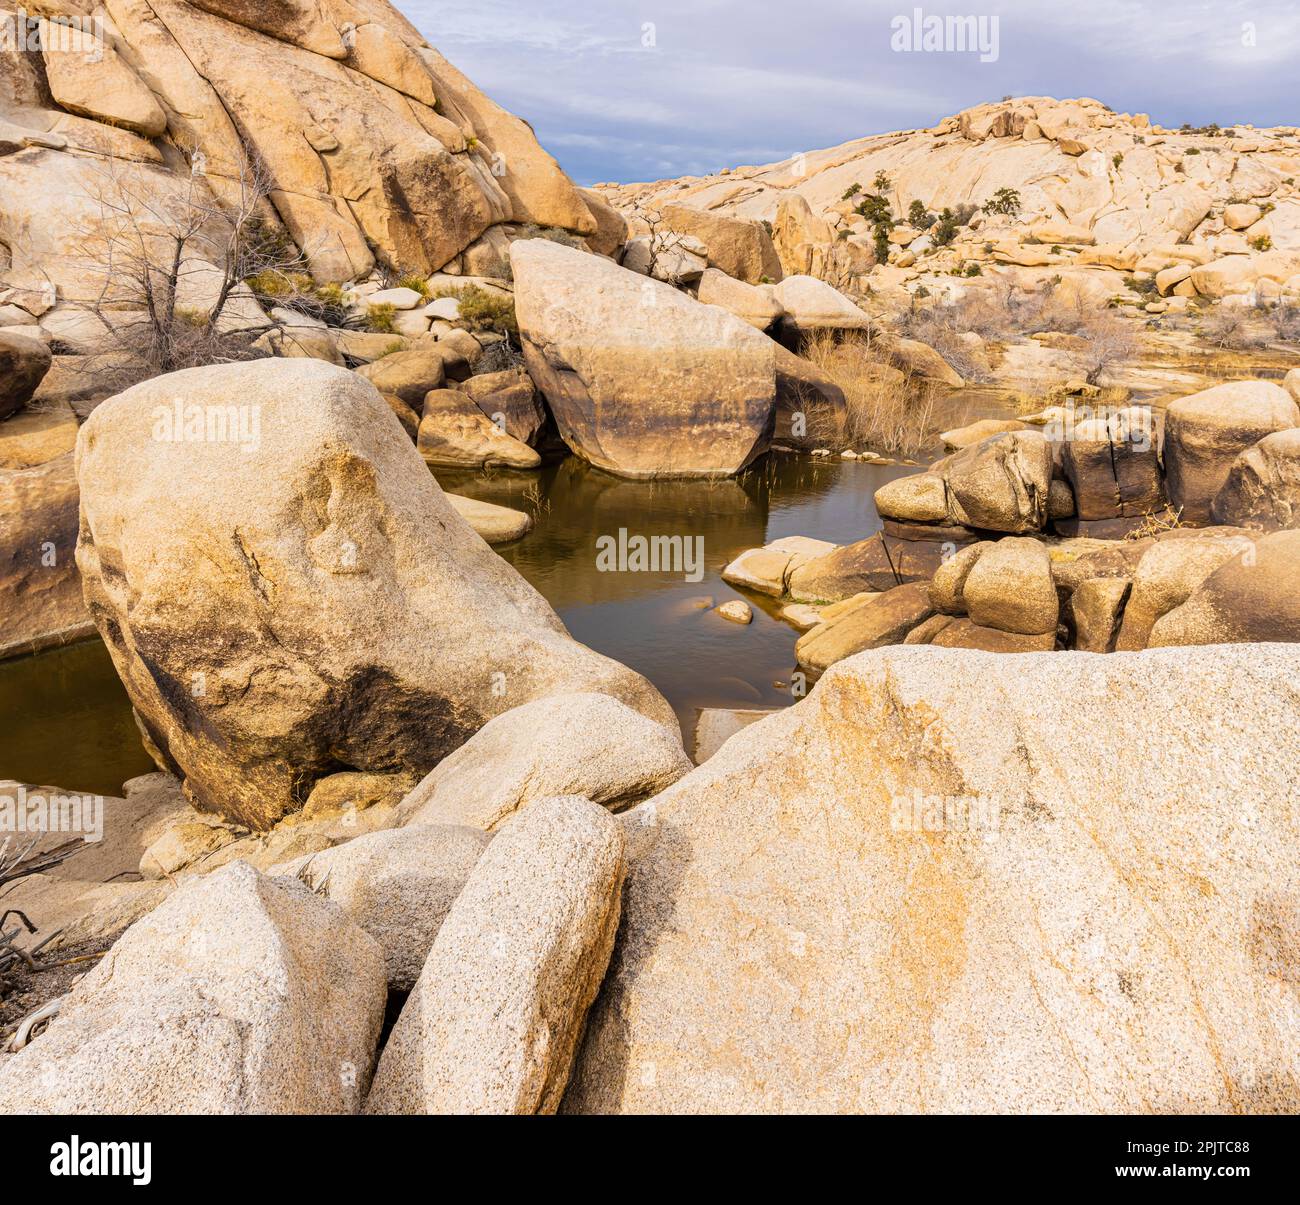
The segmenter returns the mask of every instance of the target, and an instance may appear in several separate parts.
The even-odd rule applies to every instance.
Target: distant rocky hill
[[[1236,297],[1253,301],[1300,296],[1300,132],[1296,127],[1168,130],[1152,124],[1147,116],[1116,113],[1097,100],[1023,97],[967,109],[925,129],[875,135],[764,166],[740,166],[709,176],[599,187],[597,191],[627,213],[672,202],[721,215],[769,221],[785,273],[812,273],[855,292],[876,294],[882,301],[903,301],[923,287],[930,296],[960,296],[985,263],[1023,271],[1008,273],[1022,284],[1071,273],[1084,291],[1102,297],[1125,291],[1124,273],[1148,279],[1174,268],[1158,285],[1159,294],[1174,297]],[[891,220],[878,242],[873,212],[860,212],[872,194],[883,197]],[[1000,190],[1013,190],[1017,202],[996,209]]]

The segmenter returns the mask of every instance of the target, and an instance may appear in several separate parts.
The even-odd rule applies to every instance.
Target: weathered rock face
[[[6,1112],[96,1114],[265,1114],[357,1112],[369,1080],[387,996],[380,947],[337,909],[298,883],[268,880],[244,863],[237,863],[188,883],[130,929],[72,991],[47,1033],[0,1066],[0,1099]]]
[[[1161,540],[1145,551],[1134,569],[1132,590],[1125,608],[1117,645],[1119,651],[1136,651],[1145,648],[1155,623],[1175,607],[1181,606],[1213,571],[1253,546],[1246,532],[1235,533],[1230,529],[1192,538]]]
[[[918,582],[893,588],[868,599],[805,633],[796,644],[796,657],[800,666],[818,672],[847,657],[860,652],[902,642],[909,632],[932,615],[933,609],[926,584]]]
[[[1181,511],[1183,522],[1203,525],[1212,522],[1212,507],[1216,496],[1223,487],[1238,456],[1271,433],[1300,426],[1300,410],[1284,389],[1267,381],[1248,381],[1223,384],[1176,401],[1167,409],[1163,450],[1167,492],[1172,506]]]
[[[864,591],[885,591],[901,585],[927,581],[933,577],[944,561],[944,545],[936,541],[895,539],[881,532],[871,537],[803,561],[788,574],[786,585],[790,597],[795,600],[811,602],[843,600]]]
[[[1281,531],[1262,537],[1256,544],[1228,560],[1210,573],[1182,603],[1162,616],[1153,626],[1148,645],[1154,647],[1250,642],[1300,642],[1300,531]]]
[[[1038,635],[1056,632],[1059,605],[1046,547],[1037,539],[1024,537],[1000,539],[982,552],[964,580],[962,594],[967,613],[973,623],[1011,633]]]
[[[1040,432],[1025,431],[996,436],[958,452],[933,466],[931,471],[941,473],[949,489],[949,520],[969,527],[1011,533],[1041,530],[1046,519],[1052,472],[1052,450]]]
[[[473,376],[460,385],[461,391],[470,396],[483,414],[508,435],[530,446],[538,446],[548,422],[544,406],[527,374],[521,371],[501,371]]]
[[[676,734],[606,695],[583,693],[540,699],[496,717],[434,769],[401,804],[404,824],[467,825],[485,831],[495,831],[520,809],[541,798],[579,794],[616,812],[666,789],[692,767]]]
[[[297,878],[338,906],[382,947],[389,989],[409,991],[417,981],[438,930],[491,838],[480,830],[461,826],[426,825],[366,834],[344,844],[271,869],[270,873]]]
[[[535,450],[508,434],[493,422],[476,406],[472,397],[458,390],[434,389],[425,396],[416,445],[425,462],[433,467],[474,468],[495,466],[528,469],[540,466],[540,456]]]
[[[1154,435],[1141,410],[1128,410],[1105,419],[1095,419],[1076,426],[1062,446],[1063,469],[1073,491],[1077,517],[1088,521],[1140,516],[1156,512],[1164,505],[1164,493]]]
[[[139,715],[166,767],[184,778],[195,805],[260,829],[302,806],[317,779],[348,769],[421,777],[494,715],[544,695],[576,690],[610,693],[673,729],[676,720],[664,699],[642,677],[572,641],[543,599],[485,546],[451,507],[379,395],[355,374],[312,360],[287,360],[188,371],[140,385],[100,406],[81,430],[77,465],[81,488],[81,536],[77,556],[91,610]],[[177,395],[198,415],[199,428],[170,429]],[[229,420],[228,438],[204,438],[203,420]],[[242,429],[229,410],[232,398],[244,407]]]
[[[0,420],[9,417],[29,401],[51,366],[51,354],[44,344],[35,339],[0,329]]]
[[[515,242],[511,249],[517,312],[529,374],[547,399],[566,444],[596,466],[630,478],[721,476],[734,474],[768,446],[775,398],[774,343],[726,310],[701,304],[666,284],[629,272],[606,260],[540,239]]]
[[[618,823],[602,808],[577,796],[536,801],[508,824],[487,848],[441,927],[422,972],[383,1051],[365,1111],[374,1114],[531,1114],[557,1111],[589,1009],[604,976],[618,925],[625,864],[625,839]]]
[[[1294,769],[1300,746],[1293,713],[1298,650],[1278,645],[1155,651],[1132,657],[1028,656],[1001,658],[923,648],[864,653],[831,669],[806,701],[735,736],[703,767],[624,818],[632,851],[620,938],[563,1106],[570,1112],[1293,1112],[1300,1104],[1300,1022],[1292,1008],[1300,861],[1294,817]]]
[[[1215,523],[1267,531],[1300,527],[1300,427],[1270,434],[1239,455],[1230,468],[1227,478],[1213,502],[1212,513]]]
[[[14,133],[4,154],[0,228],[16,250],[16,270],[49,273],[62,295],[76,295],[79,275],[74,256],[65,260],[25,236],[47,221],[51,201],[93,224],[102,219],[85,195],[65,188],[66,163],[83,153],[114,156],[141,209],[158,195],[150,179],[189,180],[191,167],[207,177],[217,195],[228,195],[250,155],[258,157],[274,180],[271,221],[281,221],[320,280],[343,281],[367,274],[377,257],[394,267],[428,273],[443,266],[502,222],[533,222],[591,235],[598,228],[583,198],[524,122],[498,107],[428,44],[386,0],[367,0],[359,6],[335,0],[282,0],[269,6],[242,0],[109,0],[110,37],[104,42],[78,32],[71,48],[45,51],[40,81],[25,61],[14,64],[25,71],[0,98],[0,120]],[[165,136],[186,158],[169,157],[166,168],[155,141]],[[91,12],[91,5],[54,6],[56,12]],[[67,27],[45,20],[57,43]]]
[[[76,562],[78,494],[73,455],[68,453],[39,467],[14,471],[0,471],[0,596],[5,600],[0,619],[0,660],[93,634],[94,629],[84,602]]]
[[[663,225],[668,229],[699,239],[706,247],[708,264],[734,279],[751,285],[779,281],[782,276],[782,268],[770,235],[761,223],[752,219],[736,219],[678,204],[668,204],[662,208]]]

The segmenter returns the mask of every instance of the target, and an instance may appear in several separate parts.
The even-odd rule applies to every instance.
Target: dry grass
[[[893,368],[874,352],[870,339],[837,338],[828,331],[811,336],[804,344],[801,354],[834,381],[844,393],[847,413],[846,435],[849,445],[857,449],[868,448],[884,453],[913,457],[928,448],[933,439],[934,386]]]

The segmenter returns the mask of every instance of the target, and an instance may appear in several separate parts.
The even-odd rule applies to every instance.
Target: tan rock
[[[778,203],[773,228],[773,243],[785,275],[802,275],[811,273],[824,261],[825,249],[832,241],[831,228],[825,220],[815,217],[806,199],[798,193],[782,194]]]
[[[78,518],[78,492],[72,453],[68,453],[34,468],[0,471],[0,623],[0,660],[94,635],[94,625],[84,603],[75,558]]]
[[[27,408],[0,422],[0,471],[36,467],[71,452],[75,446],[79,426],[76,415],[68,401],[31,403]]]
[[[943,476],[933,473],[922,473],[896,479],[879,488],[874,496],[877,512],[885,518],[917,522],[938,522],[944,520],[948,514],[947,491]]]
[[[1263,381],[1239,381],[1217,386],[1180,399],[1167,407],[1163,446],[1166,487],[1170,504],[1181,512],[1184,523],[1203,524],[1210,522],[1212,505],[1239,454],[1270,433],[1300,426],[1300,410],[1287,392],[1274,383]]]
[[[68,995],[50,1029],[21,1053],[0,1063],[0,1100],[7,1111],[84,1114],[118,1113],[227,1114],[355,1113],[364,1097],[383,1018],[386,996],[382,954],[377,944],[341,912],[299,883],[268,880],[246,864],[238,863],[188,882],[130,929]]]
[[[427,464],[434,467],[505,467],[527,469],[539,467],[541,459],[536,451],[506,433],[482,413],[470,396],[457,390],[435,389],[426,394],[416,447]]]
[[[598,224],[582,195],[538,141],[529,125],[491,100],[438,52],[424,47],[419,52],[431,69],[440,96],[449,100],[473,122],[474,132],[489,152],[491,174],[510,200],[514,221],[562,228],[583,235],[597,234]]]
[[[595,232],[587,236],[588,246],[597,253],[615,258],[628,240],[628,223],[621,213],[603,199],[598,193],[588,189],[580,189],[579,192],[596,225]]]
[[[1259,267],[1248,254],[1229,255],[1193,269],[1189,278],[1195,291],[1202,296],[1218,299],[1233,295],[1249,293],[1260,276]]]
[[[41,20],[40,26],[45,74],[52,97],[64,110],[116,125],[148,138],[158,138],[167,129],[167,116],[151,91],[123,61],[112,46],[99,39],[88,30]]]
[[[1292,715],[1297,652],[1279,645],[1094,658],[1052,655],[1000,659],[966,651],[900,647],[862,655],[831,669],[807,700],[734,736],[712,760],[656,799],[649,817],[624,817],[633,845],[619,945],[564,1104],[571,1113],[994,1112],[1294,1111],[1299,1103],[1293,1071],[1297,1018],[1273,1006],[1290,949],[1283,901],[1300,886],[1293,819],[1294,767],[1300,746]],[[1223,824],[1235,824],[1231,865],[1224,863]]]
[[[1300,577],[1300,531],[1290,530],[1265,535],[1252,547],[1229,559],[1207,576],[1183,603],[1161,617],[1150,632],[1149,647],[1238,643],[1300,642],[1300,599],[1295,586]]]
[[[1300,428],[1291,428],[1267,436],[1240,454],[1233,463],[1223,486],[1215,497],[1211,515],[1216,523],[1265,531],[1300,527]]]
[[[532,516],[522,511],[446,492],[445,496],[460,516],[490,545],[504,544],[521,538],[531,530],[534,522]]]
[[[1146,648],[1155,623],[1166,614],[1186,601],[1205,579],[1220,566],[1252,547],[1252,541],[1244,534],[1208,535],[1197,538],[1159,541],[1144,553],[1133,574],[1133,582],[1116,645],[1118,651],[1136,651]]]
[[[901,643],[910,631],[930,617],[933,612],[927,585],[917,582],[887,590],[809,631],[798,640],[795,647],[796,658],[800,667],[821,673],[835,663],[862,651]]]
[[[751,285],[781,281],[782,267],[771,237],[761,222],[751,219],[738,219],[680,204],[667,204],[661,210],[664,226],[668,229],[698,238],[706,247],[708,264],[734,279]]]
[[[1010,633],[1001,629],[975,624],[968,618],[957,617],[932,636],[929,643],[936,648],[966,649],[999,654],[1016,654],[1053,651],[1055,645],[1055,633],[1033,634]]]
[[[678,735],[604,694],[576,693],[541,699],[497,716],[429,773],[401,804],[402,821],[407,824],[465,825],[488,832],[496,831],[514,814],[539,799],[555,795],[581,795],[613,811],[623,810],[669,786],[691,768]]]
[[[753,612],[749,605],[741,600],[731,600],[720,605],[714,609],[714,613],[725,620],[742,626],[752,624]]]
[[[931,467],[931,472],[940,472],[949,486],[949,521],[972,527],[1011,533],[1041,530],[1046,520],[1053,459],[1051,448],[1040,432],[1027,430],[1000,435],[968,447]]]
[[[87,599],[149,738],[199,807],[261,830],[300,807],[314,783],[342,769],[420,777],[496,714],[544,695],[584,690],[612,693],[671,727],[673,712],[645,679],[573,642],[545,601],[481,541],[455,512],[377,392],[355,374],[310,360],[266,360],[176,373],[136,387],[98,407],[81,430],[78,452],[83,536],[77,553]],[[158,411],[178,397],[224,415],[233,397],[258,416],[257,440],[157,440]],[[183,580],[185,606],[176,609],[176,582]]]
[[[786,591],[786,586],[790,573],[807,561],[834,551],[836,547],[833,543],[801,537],[785,537],[759,549],[746,550],[724,568],[721,577],[729,584],[780,598]]]
[[[800,332],[823,330],[869,330],[870,324],[869,315],[831,285],[808,275],[786,275],[772,290],[772,294],[783,311],[784,321]]]
[[[1232,230],[1244,230],[1251,226],[1260,219],[1262,212],[1259,206],[1248,203],[1226,205],[1224,209],[1223,216],[1225,225]]]
[[[984,552],[993,547],[992,541],[980,541],[957,550],[941,562],[928,587],[931,604],[936,611],[953,616],[966,615],[967,609],[964,594],[965,583],[971,571]]]
[[[269,874],[299,880],[343,910],[355,924],[375,940],[383,952],[389,990],[408,991],[414,987],[440,927],[490,840],[486,832],[470,827],[423,825],[366,834],[344,844],[270,868]]]
[[[765,449],[776,392],[773,342],[718,306],[703,306],[672,287],[627,271],[601,258],[536,239],[514,242],[511,250],[516,286],[516,307],[530,376],[546,398],[564,439],[573,450],[599,467],[627,477],[724,476],[736,472]],[[620,338],[610,341],[607,331],[616,314]]]
[[[625,839],[617,822],[602,809],[580,797],[541,799],[509,823],[483,854],[439,930],[425,966],[384,1049],[365,1108],[371,1114],[528,1114],[556,1112],[564,1092],[589,1008],[604,977],[618,924],[625,865]]]
[[[982,419],[968,425],[943,432],[940,437],[944,445],[945,451],[951,453],[981,442],[993,436],[1027,429],[1027,425],[1024,421],[1011,419]]]
[[[382,393],[399,397],[408,407],[420,410],[428,393],[442,388],[446,378],[444,356],[434,347],[416,347],[409,350],[397,351],[362,366],[356,370],[358,375],[369,381]]]
[[[971,623],[1012,633],[1030,635],[1055,634],[1058,615],[1058,598],[1051,574],[1047,549],[1041,541],[1028,537],[1000,539],[984,550],[972,566],[962,587],[961,596]]]
[[[699,301],[704,304],[719,306],[759,330],[765,330],[784,315],[784,309],[777,300],[773,289],[766,286],[749,285],[714,268],[708,268],[701,274],[697,295]]]
[[[49,349],[41,342],[9,329],[0,329],[0,420],[7,418],[22,408],[32,397],[51,367],[52,359]]]
[[[947,544],[931,540],[909,540],[878,533],[865,539],[807,560],[792,570],[787,579],[787,592],[793,600],[818,603],[844,600],[864,591],[876,592],[889,590],[898,585],[929,581],[943,562]]]
[[[1067,615],[1074,630],[1074,646],[1079,652],[1106,653],[1114,651],[1131,582],[1124,578],[1090,578],[1080,583],[1071,596]]]

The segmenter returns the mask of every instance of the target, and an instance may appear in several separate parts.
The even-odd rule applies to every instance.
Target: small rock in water
[[[845,449],[840,453],[841,459],[848,460],[856,460],[858,457],[856,452],[850,449]]]
[[[753,616],[751,607],[745,602],[738,600],[733,600],[717,607],[715,612],[723,618],[735,623],[745,625],[752,622]]]

